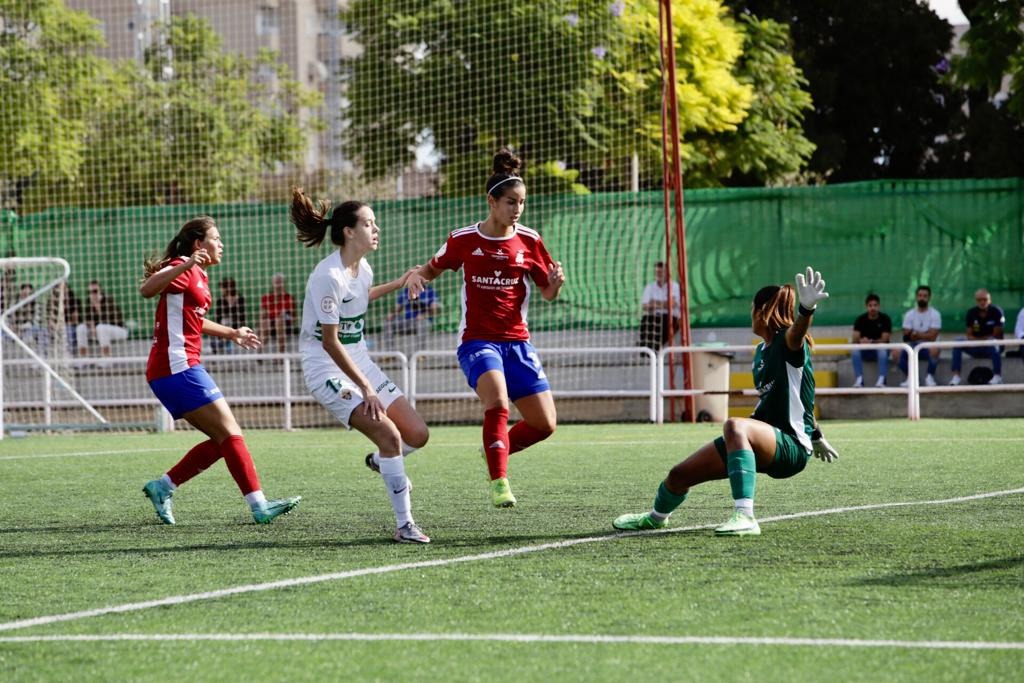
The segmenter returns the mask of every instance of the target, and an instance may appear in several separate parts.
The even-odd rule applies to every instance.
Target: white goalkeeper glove
[[[819,428],[816,427],[811,435],[813,455],[818,458],[827,463],[831,463],[835,460],[838,460],[839,456],[837,452],[824,437]]]
[[[818,302],[829,297],[829,293],[825,292],[825,282],[822,277],[820,272],[814,271],[811,267],[807,267],[806,274],[796,274],[796,286],[800,307],[806,311],[813,312]]]

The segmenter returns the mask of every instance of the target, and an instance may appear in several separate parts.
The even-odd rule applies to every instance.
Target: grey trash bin
[[[693,388],[722,393],[695,396],[695,408],[698,421],[724,422],[728,417],[730,370],[730,360],[734,354],[712,350],[717,346],[726,346],[721,343],[705,343],[698,346],[707,347],[707,351],[693,351]]]

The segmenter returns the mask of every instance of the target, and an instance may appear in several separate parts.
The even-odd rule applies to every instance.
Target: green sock
[[[669,491],[663,481],[660,485],[654,503],[654,510],[658,513],[666,516],[670,514],[681,504],[685,501],[688,493],[679,494],[675,494]]]
[[[747,498],[753,500],[756,483],[756,462],[754,453],[750,450],[743,449],[727,453],[727,467],[733,499]]]

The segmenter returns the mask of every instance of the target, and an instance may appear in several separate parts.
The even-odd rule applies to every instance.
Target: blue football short
[[[504,375],[507,387],[509,400],[513,402],[525,397],[548,391],[550,387],[538,355],[533,346],[527,341],[490,342],[474,340],[463,343],[458,348],[457,353],[460,365],[467,379],[469,386],[475,390],[480,376],[484,373],[493,370],[501,371]]]
[[[175,420],[190,412],[224,397],[221,391],[200,363],[185,371],[154,380],[149,383],[154,394],[171,414]]]

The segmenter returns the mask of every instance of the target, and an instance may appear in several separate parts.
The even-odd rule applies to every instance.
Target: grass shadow
[[[958,565],[949,567],[938,567],[908,572],[894,573],[883,576],[867,578],[852,582],[852,585],[861,585],[902,587],[920,585],[941,585],[942,579],[957,579],[972,575],[979,575],[984,573],[1009,569],[1024,565],[1024,555]],[[1005,576],[1006,582],[1019,585],[1020,579],[1014,576]],[[1003,583],[1004,577],[991,577],[999,583]],[[960,583],[951,583],[950,586],[963,587]]]

